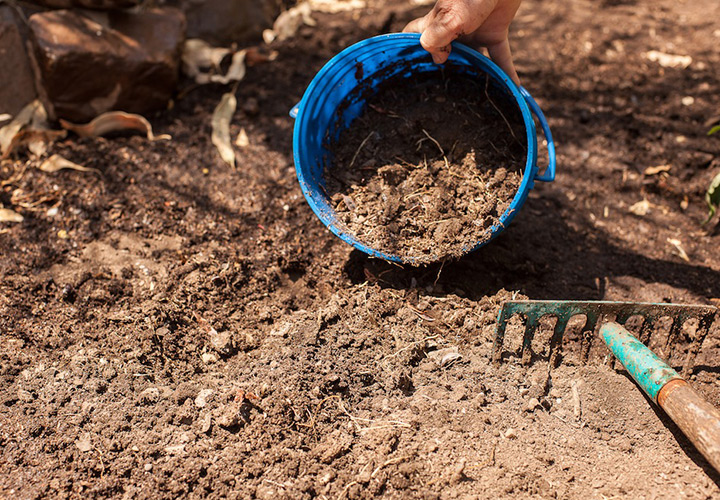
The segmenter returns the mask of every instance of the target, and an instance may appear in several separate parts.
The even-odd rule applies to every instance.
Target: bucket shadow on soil
[[[715,297],[720,296],[720,273],[708,267],[676,261],[654,259],[621,247],[614,243],[609,235],[567,207],[555,196],[529,199],[530,204],[496,240],[455,262],[439,263],[423,268],[401,267],[369,257],[358,251],[353,251],[343,269],[352,282],[359,283],[375,277],[381,286],[403,289],[415,286],[425,288],[430,293],[438,295],[453,293],[477,300],[487,295],[495,295],[500,289],[517,290],[533,299],[598,300],[605,298],[605,280],[617,276],[628,276],[652,283],[664,283],[695,295]]]

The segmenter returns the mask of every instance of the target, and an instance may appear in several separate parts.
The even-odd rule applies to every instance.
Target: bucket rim
[[[348,63],[347,59],[354,59],[357,54],[370,46],[395,42],[394,45],[412,45],[408,42],[420,44],[420,33],[388,33],[361,40],[347,47],[328,60],[312,79],[294,110],[295,121],[293,143],[293,152],[296,174],[304,196],[314,213],[331,232],[354,247],[372,256],[388,261],[413,265],[425,265],[436,261],[419,262],[422,259],[405,257],[395,254],[389,254],[368,246],[359,240],[355,235],[340,228],[336,220],[332,220],[327,213],[316,204],[313,193],[301,168],[300,141],[301,132],[305,125],[304,112],[310,99],[317,99],[316,93],[328,75],[332,75],[336,67],[344,68]],[[490,234],[488,238],[462,249],[462,256],[470,253],[485,245],[498,236],[514,217],[533,187],[538,168],[537,163],[537,132],[533,115],[520,87],[493,61],[476,50],[455,40],[452,44],[452,50],[477,63],[477,67],[483,71],[509,91],[520,109],[526,131],[527,147],[526,161],[521,182],[509,206],[493,225],[488,228]]]

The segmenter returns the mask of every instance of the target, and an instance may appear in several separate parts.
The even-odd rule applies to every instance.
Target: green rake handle
[[[720,411],[706,400],[690,386],[688,382],[618,323],[609,322],[600,327],[600,334],[613,354],[623,365],[646,394],[663,409],[715,469],[720,473]]]

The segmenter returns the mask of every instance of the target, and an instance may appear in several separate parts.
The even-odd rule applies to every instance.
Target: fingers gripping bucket
[[[294,107],[290,113],[296,120],[294,128],[293,151],[297,176],[304,196],[319,219],[336,235],[356,248],[370,255],[390,261],[413,264],[413,259],[385,252],[381,249],[369,247],[349,232],[338,220],[325,192],[323,170],[331,155],[324,145],[336,139],[341,131],[363,112],[367,92],[358,92],[359,87],[373,89],[384,80],[398,76],[407,77],[423,72],[439,71],[439,66],[433,63],[430,55],[420,46],[419,34],[397,33],[378,36],[360,42],[344,50],[329,61],[312,80],[299,104]],[[467,253],[482,246],[501,233],[519,211],[536,180],[548,182],[554,180],[556,163],[554,145],[548,124],[539,107],[525,89],[516,85],[499,67],[478,52],[455,42],[448,63],[486,73],[496,85],[514,98],[522,115],[527,137],[527,159],[521,184],[509,207],[490,229],[490,238],[462,250]],[[537,163],[538,151],[536,130],[533,114],[537,117],[547,141],[549,164],[541,176]]]

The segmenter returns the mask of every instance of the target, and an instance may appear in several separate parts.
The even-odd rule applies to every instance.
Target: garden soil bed
[[[25,222],[0,226],[0,497],[7,498],[429,498],[718,498],[720,478],[662,413],[654,408],[625,374],[596,360],[583,365],[566,358],[546,386],[542,361],[523,367],[512,354],[497,368],[488,361],[498,306],[509,298],[626,300],[715,304],[720,296],[720,235],[715,222],[703,227],[705,189],[720,168],[720,140],[705,135],[720,114],[718,2],[526,0],[513,26],[513,47],[521,79],[548,116],[559,148],[557,182],[536,186],[519,214],[498,239],[458,261],[418,268],[402,268],[361,254],[328,232],[305,203],[292,166],[292,120],[286,115],[322,64],[341,49],[362,38],[397,29],[427,9],[403,1],[373,2],[364,10],[316,16],[319,23],[280,45],[277,61],[252,68],[238,88],[238,110],[231,127],[233,137],[245,127],[250,145],[239,148],[236,172],[221,162],[210,140],[210,117],[225,88],[202,86],[176,102],[173,110],[149,117],[157,134],[169,133],[173,140],[150,142],[142,138],[65,139],[51,151],[102,172],[42,172],[24,157],[2,163],[0,203],[23,214]],[[702,348],[692,383],[713,403],[720,404],[718,325]],[[689,67],[663,67],[651,51],[692,57]],[[575,324],[567,338],[578,339]]]
[[[491,237],[491,229],[508,209],[519,188],[527,153],[527,140],[520,111],[510,95],[496,88],[483,73],[467,75],[449,64],[442,70],[411,79],[395,78],[386,81],[368,101],[364,112],[352,122],[328,148],[334,156],[325,169],[326,190],[339,220],[356,239],[374,250],[400,257],[404,263],[423,264],[458,257]]]

